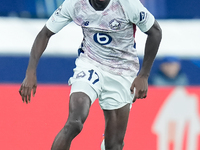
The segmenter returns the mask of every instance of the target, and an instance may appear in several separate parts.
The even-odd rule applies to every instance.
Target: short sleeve
[[[131,22],[138,26],[142,32],[146,32],[147,31],[151,28],[155,21],[155,19],[153,15],[147,10],[139,0],[120,0],[123,8],[127,17],[129,20]]]
[[[62,28],[71,22],[72,22],[72,17],[71,19],[68,7],[70,7],[70,3],[68,2],[71,0],[65,0],[61,6],[57,8],[51,16],[46,23],[46,27],[51,31],[54,33],[55,33],[59,32]]]

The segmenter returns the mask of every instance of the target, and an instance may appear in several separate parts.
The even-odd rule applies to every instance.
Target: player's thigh
[[[70,95],[69,110],[69,119],[72,120],[80,120],[83,124],[86,119],[88,115],[91,104],[91,101],[88,95],[82,92],[75,92]]]
[[[130,104],[127,104],[121,108],[113,110],[104,110],[105,122],[106,122],[105,135],[105,140],[107,140],[113,142],[119,141],[123,142],[124,136],[126,131],[128,119],[129,117],[130,108]]]

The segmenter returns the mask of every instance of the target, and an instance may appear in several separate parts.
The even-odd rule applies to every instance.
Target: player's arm
[[[27,70],[27,74],[30,70],[30,72],[36,71],[36,68],[39,60],[42,54],[45,50],[47,46],[48,42],[50,38],[54,33],[49,30],[45,25],[40,32],[38,34],[34,42],[31,50],[29,62]]]
[[[27,103],[30,102],[31,98],[31,92],[33,89],[33,96],[35,95],[36,91],[37,84],[36,73],[36,69],[40,58],[42,54],[45,50],[47,46],[48,42],[50,38],[54,33],[49,30],[46,26],[44,26],[41,31],[40,31],[35,39],[35,40],[32,47],[30,55],[29,62],[26,72],[26,76],[21,85],[19,92],[22,98],[22,101]]]
[[[153,26],[146,32],[147,36],[146,44],[145,47],[145,51],[142,67],[138,75],[139,76],[149,77],[150,71],[155,58],[161,41],[162,35],[162,31],[157,21],[155,19],[155,22]]]
[[[138,98],[144,98],[147,96],[148,84],[148,79],[151,69],[153,63],[157,53],[162,37],[162,31],[156,19],[152,27],[146,32],[145,33],[147,34],[147,38],[145,46],[145,52],[143,61],[141,69],[138,75],[134,81],[131,87],[131,91],[133,92],[135,87],[136,89],[135,97],[134,101],[135,100]]]
[[[71,22],[72,22],[71,14],[70,11],[73,12],[73,8],[72,3],[74,1],[68,0],[66,1],[64,1],[62,5],[57,9],[47,21],[45,25],[39,33],[36,38],[32,47],[30,56],[29,61],[28,68],[27,66],[26,76],[20,88],[19,92],[22,98],[23,102],[25,101],[26,103],[30,102],[31,96],[31,92],[33,89],[33,97],[36,91],[37,82],[36,75],[36,70],[38,62],[42,54],[46,48],[49,40],[51,36],[55,33],[57,33],[65,26]]]

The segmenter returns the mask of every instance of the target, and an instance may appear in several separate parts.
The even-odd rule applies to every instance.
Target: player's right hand
[[[28,104],[31,100],[31,93],[33,89],[33,97],[35,96],[37,85],[37,81],[36,74],[34,73],[27,73],[25,79],[23,81],[19,90],[19,94],[21,95],[22,99],[22,101],[27,103]]]

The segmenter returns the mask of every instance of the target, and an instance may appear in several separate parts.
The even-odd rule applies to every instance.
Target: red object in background
[[[69,92],[70,88],[66,85],[38,85],[36,96],[32,97],[30,105],[23,103],[18,92],[20,85],[8,84],[6,85],[0,84],[0,111],[1,109],[0,118],[0,149],[7,150],[50,150],[52,142],[57,134],[66,122],[68,115],[68,110]],[[125,143],[124,150],[129,150],[133,149],[138,150],[163,150],[158,148],[158,135],[153,130],[153,125],[158,115],[161,114],[170,98],[170,96],[172,100],[175,89],[174,87],[163,88],[149,87],[148,96],[146,99],[137,100],[133,105],[130,115],[127,131],[125,138]],[[70,150],[78,150],[82,149],[87,150],[100,150],[100,146],[104,129],[104,118],[103,113],[98,104],[97,100],[92,106],[88,117],[84,125],[82,132],[74,139]],[[200,87],[187,87],[186,90],[189,94],[193,94],[197,100],[198,104],[198,116],[200,116]],[[185,143],[190,139],[184,138],[183,149],[179,150],[188,150]],[[195,150],[200,150],[200,139],[198,135],[198,144]],[[187,127],[187,136],[188,134],[188,125]]]

